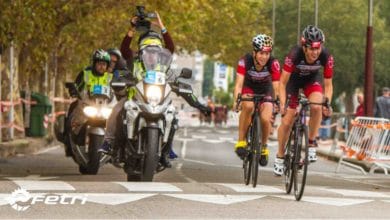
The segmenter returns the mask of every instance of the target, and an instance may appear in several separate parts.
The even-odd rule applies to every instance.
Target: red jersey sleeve
[[[241,58],[238,63],[237,68],[237,74],[244,75],[246,74],[245,59],[243,58]]]
[[[328,59],[327,60],[326,64],[324,68],[324,78],[328,78],[326,79],[332,78],[333,74],[333,72],[334,60],[332,55],[329,55]]]
[[[287,56],[286,57],[284,61],[283,70],[289,73],[292,73],[295,67],[295,66],[292,59],[291,54],[290,54]]]
[[[276,59],[274,59],[272,63],[271,68],[272,81],[279,81],[280,79],[280,65],[278,60]]]

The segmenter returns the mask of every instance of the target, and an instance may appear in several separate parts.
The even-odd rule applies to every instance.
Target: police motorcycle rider
[[[123,125],[116,123],[120,112],[123,108],[126,101],[132,98],[135,90],[130,89],[128,96],[124,96],[117,104],[114,108],[107,122],[107,129],[104,142],[99,151],[105,154],[110,154],[113,146],[117,131],[120,131],[119,127]],[[129,75],[125,74],[120,77],[125,77],[135,82],[142,80],[142,75],[144,67],[139,57],[133,58],[133,53],[129,46],[135,31],[135,24],[125,37],[122,42],[121,49],[123,56],[126,60],[128,67],[134,71]],[[161,35],[151,29],[140,35],[138,42],[139,50],[138,54],[142,54],[143,50],[151,50],[163,47]],[[207,107],[203,106],[192,93],[180,93],[173,88],[172,91],[183,98],[193,107],[197,108],[207,115],[211,114],[211,110]],[[173,53],[174,49],[173,41],[162,23],[157,12],[158,24],[164,37],[164,42],[170,52]],[[173,133],[171,143],[168,143],[169,147],[169,152],[164,152],[166,156],[161,157],[160,163],[165,167],[172,167],[167,157],[168,153],[172,153],[172,143],[175,130],[176,132],[178,120],[175,118],[172,123]],[[151,66],[154,61],[152,55],[143,62],[150,62]],[[134,24],[136,19],[133,18]]]
[[[91,82],[99,82],[103,81],[108,83],[112,79],[107,72],[107,68],[110,62],[110,57],[108,53],[102,49],[98,49],[93,52],[91,59],[91,65],[82,70],[77,76],[75,82],[77,89],[79,94],[84,94],[88,92],[87,87],[91,88]],[[70,141],[67,134],[74,128],[77,128],[78,120],[74,115],[82,115],[82,104],[80,100],[76,100],[70,104],[67,114],[64,121],[64,127],[63,131],[57,139],[65,144],[65,155],[70,158],[73,154],[69,140]],[[90,81],[88,82],[84,81],[87,77]]]

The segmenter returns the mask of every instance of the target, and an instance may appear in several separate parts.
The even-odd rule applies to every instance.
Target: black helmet
[[[315,26],[309,25],[303,30],[301,40],[302,46],[319,47],[325,41],[325,37],[321,29],[320,29]]]
[[[106,51],[111,55],[113,55],[117,56],[118,60],[122,57],[122,55],[119,49],[115,48],[111,48]]]
[[[92,57],[92,62],[93,66],[97,61],[103,61],[107,62],[107,65],[109,65],[110,61],[110,56],[106,51],[102,49],[97,49],[99,50],[94,51]]]

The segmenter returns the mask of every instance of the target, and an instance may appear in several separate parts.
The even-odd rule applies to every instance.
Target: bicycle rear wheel
[[[301,198],[303,194],[306,182],[306,179],[309,160],[308,162],[308,134],[307,127],[305,126],[300,127],[302,128],[297,129],[298,134],[297,136],[298,138],[295,153],[294,161],[293,165],[294,185],[294,192],[296,200],[299,201]]]
[[[295,132],[295,127],[294,126],[291,132],[287,143],[285,148],[284,159],[284,163],[285,167],[284,171],[285,181],[285,185],[286,193],[289,194],[290,194],[293,184],[293,171],[292,167],[293,163],[292,163],[294,156],[294,150],[292,150],[296,147],[294,146]]]
[[[260,145],[260,137],[261,133],[260,122],[258,115],[259,114],[255,114],[253,119],[252,130],[251,140],[252,158],[252,183],[253,187],[256,187],[257,183],[259,168],[259,163],[261,154]]]

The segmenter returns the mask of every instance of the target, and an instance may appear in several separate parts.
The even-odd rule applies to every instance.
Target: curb
[[[32,137],[27,137],[6,142],[1,142],[0,145],[0,158],[8,158],[13,157],[19,154],[32,154],[44,148],[46,148],[55,142],[52,136],[47,136],[45,137],[34,138]]]

